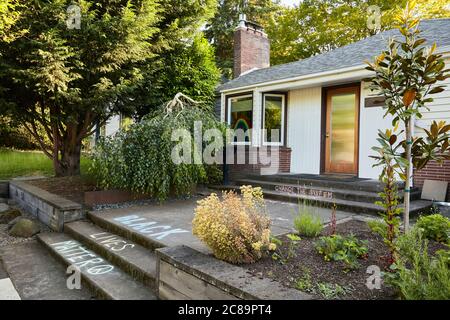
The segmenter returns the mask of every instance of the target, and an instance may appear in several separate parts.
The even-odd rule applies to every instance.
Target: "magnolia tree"
[[[449,70],[445,68],[445,62],[441,55],[436,53],[436,43],[429,47],[425,46],[426,40],[420,36],[420,21],[414,17],[415,2],[411,2],[407,7],[402,15],[397,18],[399,25],[398,29],[403,37],[391,40],[389,48],[376,58],[373,63],[369,63],[368,70],[375,72],[375,77],[369,80],[371,84],[371,89],[384,96],[386,114],[393,117],[392,124],[394,128],[385,133],[379,132],[379,138],[380,146],[373,149],[379,153],[373,157],[377,160],[377,164],[386,167],[386,161],[393,161],[393,168],[405,183],[404,210],[404,218],[405,232],[409,227],[410,195],[412,183],[412,175],[413,169],[421,170],[431,159],[440,162],[446,159],[450,159],[449,135],[450,127],[443,122],[433,122],[429,130],[424,130],[425,134],[419,136],[414,133],[415,119],[422,119],[422,113],[433,100],[432,96],[444,91],[444,86],[439,83],[450,77]]]

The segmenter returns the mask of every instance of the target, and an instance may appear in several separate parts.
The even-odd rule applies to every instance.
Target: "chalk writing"
[[[333,193],[329,191],[320,190],[314,189],[310,189],[305,187],[297,186],[278,185],[276,186],[275,187],[275,191],[279,192],[290,193],[288,194],[299,195],[308,196],[318,198],[333,199]]]
[[[124,240],[112,234],[104,232],[105,233],[99,233],[90,235],[90,238],[94,239],[96,241],[100,244],[112,250],[112,251],[119,252],[129,248],[131,249],[135,247],[135,245]]]
[[[163,239],[168,236],[175,235],[173,234],[189,233],[189,231],[182,229],[177,228],[173,228],[168,225],[164,225],[154,221],[148,221],[148,219],[137,215],[131,215],[127,216],[119,217],[113,219],[123,225],[127,226],[136,231],[140,233],[159,240]]]
[[[78,242],[73,240],[69,240],[71,241],[66,241],[52,244],[56,251],[60,254],[75,266],[79,268],[80,270],[84,270],[88,273],[92,275],[98,275],[105,274],[111,272],[114,268],[114,266],[105,263],[105,261],[94,253],[88,250],[84,247]]]

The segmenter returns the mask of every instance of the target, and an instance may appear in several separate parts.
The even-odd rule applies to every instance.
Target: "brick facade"
[[[268,165],[262,163],[268,163],[259,156],[260,147],[251,147],[247,146],[244,151],[245,159],[243,155],[241,160],[245,160],[238,162],[238,147],[234,147],[234,155],[230,154],[231,150],[227,150],[229,156],[227,161],[228,165],[229,180],[232,181],[245,177],[247,175],[261,175],[261,169],[271,167],[278,168],[278,170],[271,174],[282,173],[290,173],[291,165],[291,149],[286,147],[280,147],[276,149],[278,153],[278,157],[271,158],[271,149],[267,147],[267,157],[272,162]],[[266,151],[262,151],[263,157],[266,153]]]
[[[417,187],[422,188],[425,180],[429,180],[446,181],[450,183],[450,160],[446,160],[442,165],[435,162],[431,162],[423,169],[419,171],[414,171],[414,185]],[[447,191],[447,201],[450,201],[450,187]]]
[[[262,29],[258,29],[256,25],[246,22],[245,27],[241,25],[237,28],[234,34],[234,76],[235,78],[247,71],[257,68],[266,68],[270,66],[270,42],[267,36]]]

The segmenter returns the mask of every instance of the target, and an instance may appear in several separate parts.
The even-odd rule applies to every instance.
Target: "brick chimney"
[[[270,67],[270,42],[262,27],[255,23],[246,21],[246,16],[241,13],[239,26],[236,29],[234,35],[234,78],[238,77],[244,73],[250,70]]]

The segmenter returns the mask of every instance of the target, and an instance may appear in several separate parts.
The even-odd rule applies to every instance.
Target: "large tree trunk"
[[[78,137],[79,136],[75,126],[72,127],[68,129],[67,135],[64,140],[65,141],[55,143],[55,148],[59,149],[53,154],[58,154],[58,158],[53,161],[54,165],[55,175],[59,177],[81,175],[80,166],[82,142]]]

